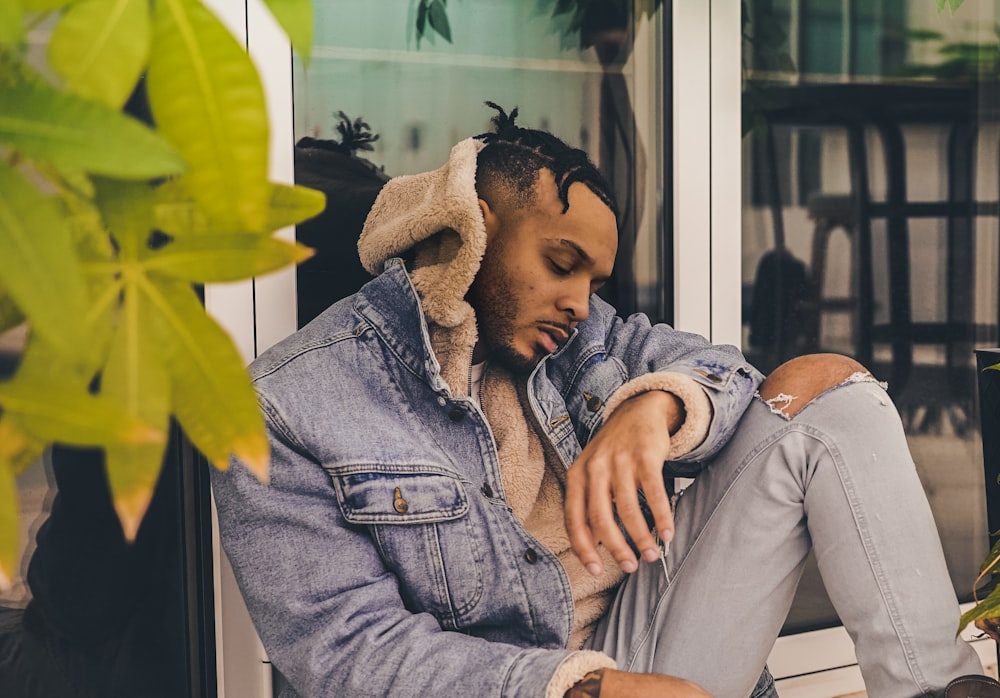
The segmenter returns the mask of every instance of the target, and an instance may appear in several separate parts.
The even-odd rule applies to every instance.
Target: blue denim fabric
[[[908,449],[900,418],[886,391],[873,380],[852,377],[814,399],[791,418],[759,398],[750,404],[734,436],[678,500],[675,512],[676,533],[664,562],[645,563],[621,585],[614,603],[588,643],[616,658],[621,669],[681,676],[694,681],[719,698],[767,695],[767,677],[759,674],[789,609],[810,548],[815,551],[823,583],[852,640],[869,697],[893,698],[939,695],[953,677],[981,672],[978,655],[955,634],[960,613],[933,518]]]
[[[240,465],[212,475],[223,542],[256,626],[272,661],[301,695],[402,696],[454,695],[543,696],[549,679],[570,652],[565,647],[572,623],[573,607],[568,579],[559,561],[531,537],[504,501],[496,448],[484,416],[469,398],[455,399],[440,374],[416,294],[400,260],[392,260],[383,274],[256,360],[251,368],[272,443],[270,485],[262,485]],[[603,407],[591,412],[583,393],[605,400],[627,380],[655,370],[683,373],[705,387],[715,412],[706,442],[674,465],[676,472],[694,472],[731,437],[761,378],[734,347],[720,347],[637,316],[622,321],[606,303],[594,297],[589,318],[558,353],[542,361],[529,379],[530,402],[545,434],[568,466],[601,423]]]

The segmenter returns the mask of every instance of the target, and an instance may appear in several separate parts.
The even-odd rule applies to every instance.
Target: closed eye
[[[564,267],[553,260],[549,259],[549,264],[552,269],[557,275],[562,276],[568,276],[572,272],[571,268]]]

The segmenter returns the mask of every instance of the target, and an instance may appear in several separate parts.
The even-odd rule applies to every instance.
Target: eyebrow
[[[560,238],[545,238],[546,242],[554,243],[560,246],[571,248],[586,264],[594,265],[595,261],[579,244],[571,240]]]
[[[579,244],[572,240],[561,238],[544,238],[545,241],[564,247],[571,249],[574,253],[580,257],[582,261],[591,266],[595,266],[596,262]],[[611,276],[603,276],[601,277],[595,277],[595,281],[602,283],[607,282]]]

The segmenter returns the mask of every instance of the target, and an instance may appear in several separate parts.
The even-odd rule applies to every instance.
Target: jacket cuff
[[[661,390],[672,394],[682,401],[685,412],[685,418],[678,431],[671,436],[671,460],[678,458],[690,452],[701,444],[707,435],[711,424],[713,412],[712,404],[706,392],[695,380],[681,373],[665,372],[654,372],[640,376],[625,383],[614,392],[607,401],[603,418],[605,422],[617,407],[626,400],[639,394],[653,390]]]
[[[563,698],[566,692],[589,673],[604,668],[613,669],[617,667],[616,662],[609,656],[601,652],[586,650],[581,650],[568,655],[559,666],[547,686],[545,698]]]

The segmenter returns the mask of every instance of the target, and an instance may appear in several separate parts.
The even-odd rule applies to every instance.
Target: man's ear
[[[492,241],[500,226],[499,218],[495,212],[485,200],[479,198],[478,203],[483,215],[487,238],[487,242]]]

